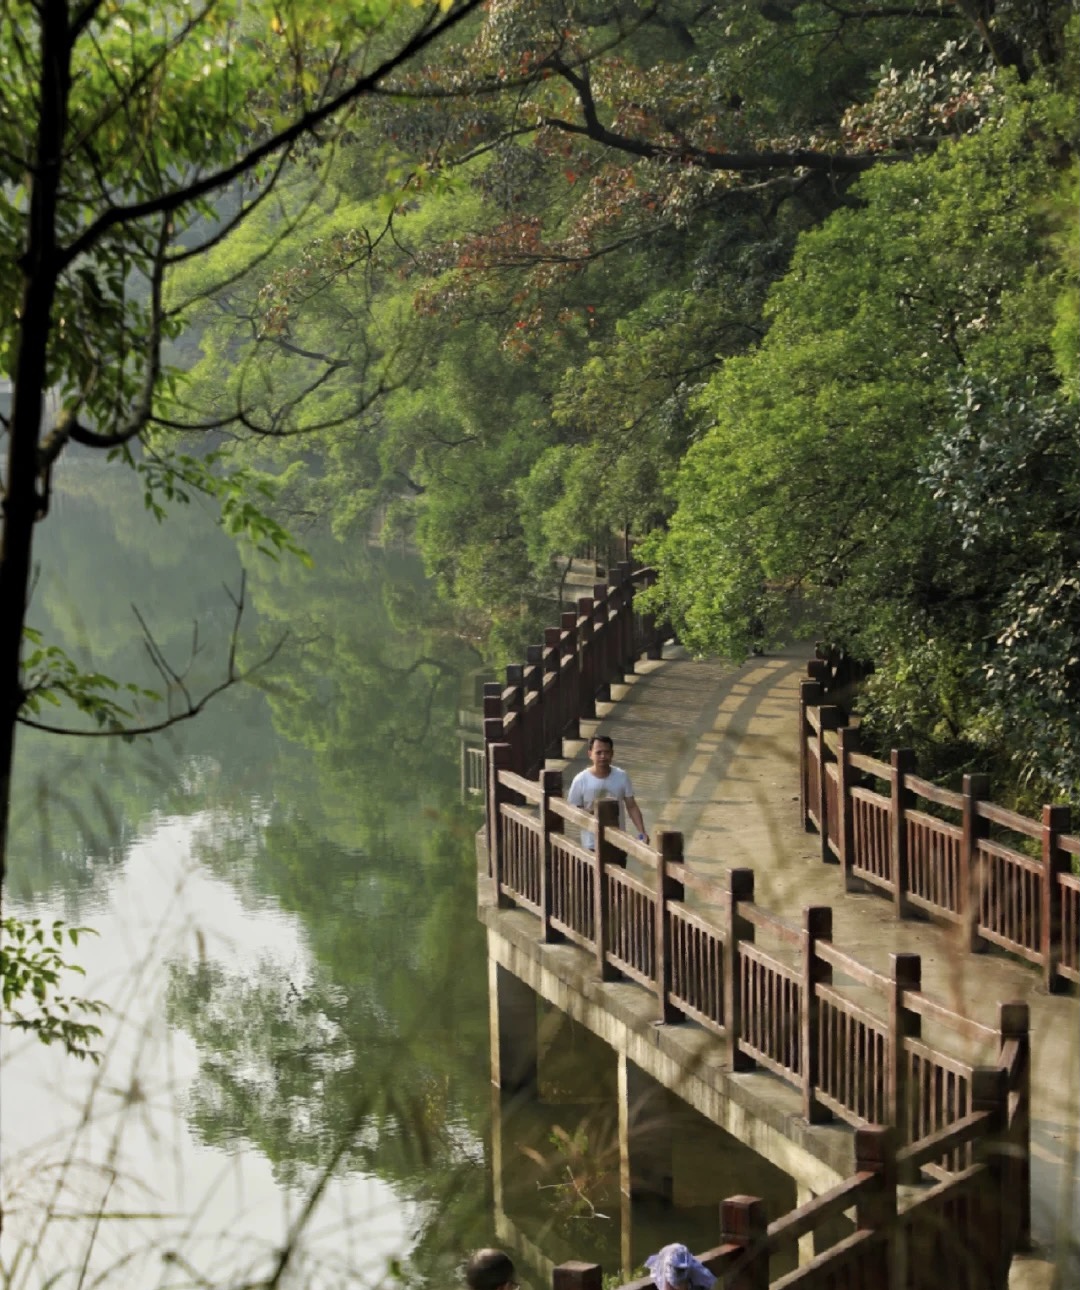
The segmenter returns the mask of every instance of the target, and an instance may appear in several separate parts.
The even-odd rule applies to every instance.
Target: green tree
[[[678,504],[669,532],[652,546],[662,568],[660,597],[691,647],[739,655],[748,649],[750,618],[761,599],[777,618],[795,586],[822,598],[828,636],[877,668],[868,689],[867,730],[917,743],[933,765],[954,768],[1010,742],[987,688],[987,677],[1027,673],[1022,702],[1057,711],[1069,690],[1060,677],[1038,698],[1038,660],[1016,654],[1019,605],[1068,603],[1069,587],[1054,570],[1068,569],[1076,514],[1067,500],[1076,445],[1073,417],[1060,407],[1051,332],[1062,273],[1047,256],[1046,204],[1059,187],[1061,158],[1076,149],[1068,101],[1043,82],[1013,91],[981,128],[921,161],[874,171],[857,185],[858,207],[839,212],[801,239],[789,272],[769,298],[769,332],[756,353],[727,361],[701,399],[712,428],[689,453],[674,485]],[[1059,647],[1070,632],[1053,611],[1028,641],[1032,649]],[[987,380],[994,396],[980,412]]]
[[[116,453],[142,476],[150,504],[196,488],[220,499],[229,524],[274,547],[288,543],[284,534],[238,493],[241,482],[220,454],[208,462],[178,454],[155,421],[163,394],[175,385],[162,348],[182,330],[182,306],[166,303],[166,277],[177,264],[204,253],[272,195],[279,175],[316,130],[329,129],[364,99],[391,88],[394,75],[476,7],[476,0],[414,10],[391,3],[257,5],[209,2],[194,8],[164,0],[139,0],[121,7],[96,0],[6,4],[0,23],[0,49],[11,74],[4,83],[0,154],[4,190],[0,234],[4,264],[0,364],[12,383],[0,559],[0,875],[6,851],[15,727],[25,716],[27,686],[21,665],[35,526],[48,512],[51,470],[72,442]],[[82,705],[109,725],[123,713],[94,706],[92,693]],[[229,214],[209,204],[215,196],[233,202]],[[46,393],[60,406],[53,417]]]

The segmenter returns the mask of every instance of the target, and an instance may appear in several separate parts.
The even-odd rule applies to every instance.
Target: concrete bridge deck
[[[728,867],[745,866],[756,870],[756,902],[796,921],[807,904],[832,905],[835,943],[874,968],[886,969],[890,952],[907,951],[922,955],[923,989],[977,1020],[994,1025],[998,1003],[1019,998],[1030,1005],[1032,1046],[1032,1212],[1036,1252],[1048,1260],[1064,1235],[1080,1232],[1080,1009],[1075,996],[1047,995],[1032,967],[995,952],[974,955],[961,951],[951,930],[925,921],[897,921],[890,902],[874,895],[844,894],[839,867],[822,863],[819,838],[802,829],[798,803],[798,685],[811,652],[808,647],[752,659],[741,667],[690,659],[680,648],[666,647],[663,660],[638,662],[636,674],[612,690],[613,703],[598,706],[599,721],[582,724],[583,737],[599,730],[614,737],[616,762],[629,771],[651,835],[661,828],[681,830],[688,864],[706,876],[720,878]],[[584,740],[564,746],[569,759],[561,763],[567,779],[586,764]],[[1043,1277],[1032,1266],[1029,1284],[1051,1285],[1048,1263]]]

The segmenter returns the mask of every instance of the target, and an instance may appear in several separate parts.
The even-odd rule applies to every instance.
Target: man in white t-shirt
[[[606,735],[593,735],[587,744],[591,766],[577,774],[571,784],[567,801],[574,806],[594,813],[597,800],[615,799],[620,805],[619,827],[622,827],[622,803],[626,804],[626,809],[637,830],[640,840],[648,842],[642,814],[635,800],[629,776],[624,770],[612,764],[613,740]],[[593,831],[582,829],[581,842],[586,849],[595,850],[596,837]]]

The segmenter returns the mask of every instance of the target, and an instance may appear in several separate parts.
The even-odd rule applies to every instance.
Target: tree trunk
[[[47,378],[48,351],[57,279],[56,204],[60,184],[70,78],[71,46],[67,0],[47,0],[41,9],[42,76],[41,105],[34,171],[30,180],[30,214],[27,245],[21,261],[22,277],[18,352],[14,370],[14,387],[0,539],[0,811],[0,886],[6,873],[16,721],[24,697],[21,678],[21,641],[28,606],[34,525],[38,514],[38,451]]]

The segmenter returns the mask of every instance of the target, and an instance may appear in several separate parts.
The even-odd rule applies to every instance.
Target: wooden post
[[[488,748],[488,823],[489,873],[494,883],[497,908],[507,908],[511,903],[501,891],[504,868],[501,810],[501,805],[510,799],[510,792],[499,780],[499,772],[511,769],[512,751],[508,743],[489,743]]]
[[[579,655],[579,683],[580,691],[579,708],[580,716],[585,719],[596,719],[596,708],[597,668],[596,664],[594,634],[594,603],[592,597],[582,597],[577,600]]]
[[[809,813],[809,780],[807,741],[814,732],[807,717],[807,709],[818,705],[821,701],[822,691],[820,683],[815,680],[805,680],[800,683],[799,698],[799,734],[798,743],[799,757],[800,811],[804,830],[810,832],[813,828]]]
[[[964,903],[962,911],[965,947],[972,952],[981,952],[987,946],[978,933],[985,882],[984,867],[978,853],[978,841],[988,835],[988,821],[978,815],[978,802],[989,795],[989,777],[984,773],[964,774],[962,784],[962,830],[960,892]]]
[[[971,1245],[970,1256],[984,1258],[984,1279],[980,1284],[996,1287],[1005,1285],[1012,1254],[1014,1225],[1009,1221],[1015,1211],[1008,1191],[1007,1144],[1004,1140],[1008,1100],[1007,1075],[1002,1067],[983,1067],[972,1070],[971,1085],[971,1113],[986,1112],[990,1117],[986,1131],[975,1142],[976,1161],[986,1165],[988,1173],[985,1196],[987,1207],[981,1214],[979,1240]]]
[[[527,751],[524,724],[524,664],[511,664],[506,666],[506,690],[504,694],[505,716],[513,719],[505,723],[505,738],[511,748],[511,768],[514,772],[527,777],[529,773],[527,766]]]
[[[540,807],[540,817],[542,826],[541,841],[540,894],[541,940],[548,943],[563,938],[551,928],[552,872],[552,857],[551,834],[562,832],[563,819],[553,813],[549,805],[551,797],[563,797],[563,779],[561,770],[545,770],[540,775],[541,800]]]
[[[560,692],[565,702],[560,702],[560,720],[562,724],[560,739],[580,739],[579,715],[581,711],[578,650],[577,645],[577,614],[573,611],[566,611],[561,614],[562,638],[559,666],[561,677],[566,687],[560,686]],[[571,660],[567,665],[565,659]]]
[[[861,778],[851,765],[851,756],[860,750],[859,738],[857,729],[844,726],[838,732],[838,786],[840,857],[845,891],[852,891],[856,886],[852,871],[856,859],[855,850],[855,815],[852,788]]]
[[[821,858],[824,863],[836,863],[836,858],[831,849],[829,841],[828,778],[827,769],[827,753],[826,733],[838,730],[843,723],[844,715],[841,709],[832,705],[819,706],[818,756],[819,774],[819,793],[818,814],[820,829],[820,844]]]
[[[745,867],[729,870],[724,899],[723,923],[725,934],[723,957],[724,969],[724,1022],[730,1045],[731,1069],[736,1072],[752,1070],[756,1064],[750,1056],[740,1050],[739,1044],[742,1028],[742,998],[739,947],[740,942],[754,940],[754,925],[739,913],[739,903],[754,901],[754,871]]]
[[[611,653],[612,627],[608,613],[608,587],[606,583],[596,583],[593,587],[592,601],[593,605],[592,626],[594,646],[595,674],[595,696],[598,702],[609,702],[611,698],[610,683],[612,679]]]
[[[999,1004],[999,1030],[1001,1046],[1013,1043],[1017,1045],[1017,1058],[1008,1088],[1007,1112],[1009,1119],[1007,1125],[1007,1193],[1018,1207],[1016,1215],[1016,1249],[1031,1249],[1031,1229],[1030,1060],[1030,1017],[1028,1004],[1019,1000]]]
[[[668,874],[668,864],[683,865],[683,836],[681,832],[661,830],[656,839],[658,858],[655,915],[657,987],[659,1007],[659,1020],[665,1025],[685,1020],[685,1014],[669,1000],[672,978],[671,931],[667,911],[668,901],[682,901],[685,895],[683,883]]]
[[[1059,837],[1070,829],[1070,809],[1066,806],[1044,805],[1042,813],[1042,879],[1041,948],[1045,987],[1050,994],[1064,987],[1065,981],[1057,974],[1063,948],[1061,885],[1058,876],[1070,871],[1069,857],[1059,848]]]
[[[660,625],[655,615],[646,613],[643,617],[643,628],[646,641],[646,657],[650,660],[658,660],[663,658],[663,645],[660,629]],[[657,578],[655,571],[649,570],[644,575],[640,583],[642,590],[647,589],[655,585]]]
[[[819,1080],[819,1024],[820,1006],[816,991],[817,983],[832,984],[832,966],[817,957],[816,947],[818,940],[832,941],[832,908],[823,906],[804,908],[801,945],[802,1006],[800,1010],[800,1049],[803,1082],[802,1093],[802,1114],[811,1125],[831,1121],[831,1112],[817,1100],[816,1091]]]
[[[905,1039],[921,1037],[921,1017],[904,1005],[903,996],[905,990],[921,991],[921,957],[912,953],[890,954],[890,987],[887,1003],[889,1056],[885,1104],[888,1122],[896,1127],[898,1143],[905,1144],[911,1140],[912,1112]]]
[[[723,1284],[726,1290],[768,1290],[769,1278],[769,1253],[767,1239],[767,1219],[764,1201],[755,1197],[740,1195],[724,1200],[721,1205],[721,1244],[739,1246],[741,1251],[725,1274]]]
[[[902,1253],[902,1242],[897,1239],[897,1198],[896,1133],[895,1128],[874,1125],[855,1129],[855,1173],[869,1173],[875,1176],[874,1187],[859,1194],[856,1203],[856,1226],[858,1230],[869,1230],[879,1233],[881,1255],[876,1276],[866,1278],[867,1285],[899,1287],[906,1284],[906,1279],[898,1275],[897,1259]]]
[[[895,1222],[897,1216],[896,1129],[890,1126],[871,1125],[855,1129],[855,1173],[873,1173],[877,1179],[877,1186],[859,1195],[856,1202],[856,1225],[859,1230],[882,1230]]]
[[[576,1261],[567,1261],[554,1267],[552,1273],[552,1290],[602,1290],[603,1280],[601,1265]]]
[[[599,975],[602,981],[618,980],[622,974],[607,959],[606,951],[608,940],[609,903],[605,871],[607,865],[625,864],[625,857],[608,842],[606,835],[609,829],[617,828],[619,823],[619,802],[610,799],[596,801],[595,882],[594,880],[596,956]]]
[[[619,664],[623,677],[635,674],[636,651],[634,637],[633,582],[633,564],[628,560],[617,563],[616,573],[619,590],[618,604],[619,638],[620,643]]]
[[[891,750],[890,852],[892,876],[894,886],[893,896],[895,911],[898,918],[903,918],[907,910],[906,894],[910,888],[906,813],[912,804],[913,795],[906,786],[905,779],[908,774],[914,773],[916,762],[914,750],[906,748]]]

